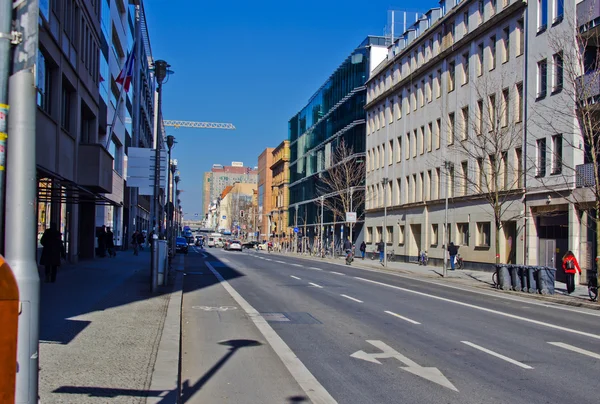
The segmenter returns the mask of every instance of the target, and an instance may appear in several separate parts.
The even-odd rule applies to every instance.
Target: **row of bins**
[[[509,290],[520,291],[528,293],[539,293],[545,295],[549,294],[554,295],[554,289],[556,270],[555,268],[543,266],[529,266],[521,265],[501,264],[496,266],[496,271],[497,287],[502,290]]]

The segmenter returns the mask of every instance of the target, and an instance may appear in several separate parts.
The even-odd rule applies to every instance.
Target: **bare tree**
[[[596,5],[591,2],[588,11],[581,5],[577,7],[577,15],[566,14],[563,23],[565,27],[561,30],[553,29],[548,32],[548,43],[554,55],[550,66],[553,70],[552,90],[555,95],[555,102],[542,103],[538,108],[533,110],[534,115],[532,119],[538,127],[552,135],[552,147],[548,148],[551,161],[552,176],[539,176],[538,181],[545,189],[553,191],[573,205],[579,212],[596,213],[589,215],[586,224],[592,228],[596,235],[596,252],[600,254],[600,216],[600,131],[600,28],[591,23],[597,15],[593,10]]]
[[[494,227],[496,264],[500,263],[500,232],[506,223],[519,219],[522,215],[519,205],[524,192],[523,185],[524,172],[522,154],[523,127],[519,108],[511,108],[515,100],[519,102],[520,87],[514,87],[512,93],[506,83],[515,82],[502,76],[497,79],[489,77],[482,77],[472,84],[477,96],[477,101],[473,112],[466,106],[449,117],[449,130],[454,149],[461,159],[460,166],[446,167],[450,175],[450,185],[458,195],[484,201],[492,210]],[[491,240],[480,240],[483,245]]]
[[[360,220],[364,214],[365,193],[364,189],[365,173],[365,166],[364,159],[354,153],[353,148],[347,145],[342,138],[338,144],[334,152],[331,157],[331,164],[327,170],[321,174],[317,186],[317,195],[323,198],[323,205],[325,211],[331,212],[334,224],[338,222],[345,222],[346,218],[346,212],[357,212],[357,220]],[[320,198],[314,202],[320,207],[321,203]]]

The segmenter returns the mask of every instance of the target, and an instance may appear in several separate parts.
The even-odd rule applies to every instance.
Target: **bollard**
[[[499,264],[501,265],[497,265],[497,272],[498,288],[502,290],[509,290],[511,287],[511,283],[510,274],[508,268],[505,264]]]
[[[13,273],[9,266],[0,255],[0,324],[2,324],[2,330],[0,333],[0,403],[15,403],[15,395],[17,364],[17,340],[19,308],[19,295],[17,283]]]

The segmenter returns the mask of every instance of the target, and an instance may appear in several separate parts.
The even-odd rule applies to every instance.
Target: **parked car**
[[[240,241],[236,240],[233,240],[229,242],[228,246],[228,250],[234,251],[242,251],[242,245]]]
[[[176,240],[176,252],[181,252],[185,254],[189,253],[188,252],[188,245],[187,240],[183,237],[177,237]]]
[[[257,250],[263,250],[267,251],[268,249],[268,243],[266,242],[262,243],[261,243],[256,246]]]

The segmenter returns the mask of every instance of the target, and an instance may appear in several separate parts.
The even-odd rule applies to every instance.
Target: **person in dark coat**
[[[455,260],[458,253],[458,246],[457,246],[452,242],[450,242],[448,248],[447,248],[450,258],[451,270],[455,270]]]
[[[365,259],[366,245],[367,244],[363,241],[361,244],[359,250],[360,248],[361,255],[363,260]]]
[[[106,256],[106,227],[104,224],[99,231],[97,236],[98,242],[98,254],[101,258]]]
[[[114,235],[110,228],[111,227],[108,227],[105,235],[105,239],[106,247],[110,258],[111,257],[116,257],[115,247],[114,240]]]
[[[61,235],[55,223],[51,223],[50,228],[45,230],[40,242],[43,247],[40,261],[40,265],[45,266],[45,281],[55,283],[58,268],[61,264],[61,258],[65,258],[65,253],[63,244],[61,239]]]

